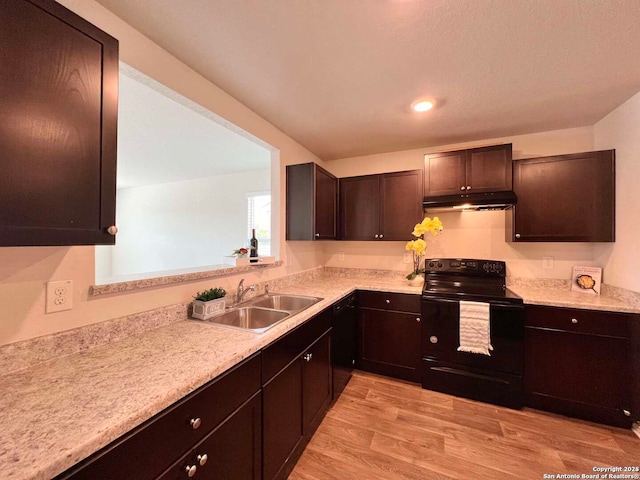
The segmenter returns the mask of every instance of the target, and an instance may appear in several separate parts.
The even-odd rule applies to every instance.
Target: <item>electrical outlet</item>
[[[543,269],[553,269],[554,267],[554,257],[550,256],[546,256],[542,258],[543,262]]]
[[[412,253],[404,253],[403,256],[403,263],[406,264],[411,264],[413,260]]]
[[[338,261],[344,261],[344,252],[338,252]]]
[[[47,283],[46,298],[46,313],[50,313],[72,309],[73,287],[73,280],[64,280],[62,281],[53,281]]]

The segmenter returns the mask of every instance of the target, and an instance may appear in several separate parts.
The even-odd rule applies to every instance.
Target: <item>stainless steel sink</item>
[[[226,311],[222,314],[204,321],[208,323],[240,329],[257,333],[262,333],[276,325],[291,315],[298,313],[324,299],[317,297],[269,293],[251,299]]]
[[[261,333],[272,327],[292,314],[286,311],[248,306],[238,308],[233,308],[218,316],[206,320],[206,322]]]
[[[322,298],[296,295],[278,294],[274,293],[257,297],[251,300],[250,304],[251,306],[281,310],[292,312],[296,312],[301,311],[315,304],[322,300]]]

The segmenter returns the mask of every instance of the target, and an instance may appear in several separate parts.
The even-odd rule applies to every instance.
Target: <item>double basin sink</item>
[[[262,333],[281,322],[291,315],[298,313],[324,299],[316,297],[270,293],[253,298],[235,307],[228,309],[222,314],[204,321],[208,323],[236,328],[257,333]]]

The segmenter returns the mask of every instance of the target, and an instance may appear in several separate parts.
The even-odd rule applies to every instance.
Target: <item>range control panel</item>
[[[474,275],[501,276],[505,276],[506,272],[506,262],[490,260],[468,259],[425,259],[425,268],[428,273],[457,273]]]

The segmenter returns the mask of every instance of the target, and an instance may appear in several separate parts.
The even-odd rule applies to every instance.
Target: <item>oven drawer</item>
[[[392,293],[368,291],[358,291],[359,308],[371,308],[376,309],[397,311],[411,313],[419,314],[421,297],[419,295],[411,294]]]
[[[530,327],[568,331],[569,332],[625,338],[630,338],[630,327],[631,315],[627,314],[590,310],[556,307],[534,306],[526,305],[525,310],[525,326]]]
[[[522,375],[524,367],[524,310],[522,305],[490,305],[490,342],[493,348],[490,356],[457,351],[460,344],[459,339],[459,318],[460,310],[458,301],[431,299],[422,299],[422,353],[424,357],[429,357],[445,362],[468,366],[489,371],[501,372],[518,375]]]
[[[476,369],[452,363],[441,362],[431,358],[423,358],[422,375],[422,387],[426,389],[443,392],[449,394],[518,409],[523,407],[523,385],[521,376]]]

